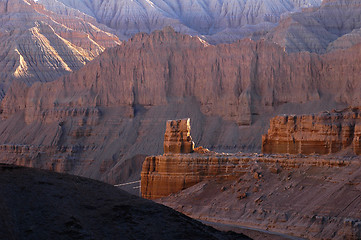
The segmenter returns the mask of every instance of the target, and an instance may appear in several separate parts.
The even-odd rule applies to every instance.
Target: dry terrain
[[[200,223],[173,210],[150,201],[136,197],[107,184],[84,178],[38,170],[0,164],[0,239],[37,239],[143,239],[249,239],[246,236],[229,232],[221,232]]]

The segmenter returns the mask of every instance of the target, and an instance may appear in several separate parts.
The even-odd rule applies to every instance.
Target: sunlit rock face
[[[68,13],[58,14],[48,10],[44,6],[33,1],[17,0],[0,1],[0,77],[1,81],[0,86],[0,97],[2,98],[13,80],[22,81],[29,85],[37,81],[45,82],[52,81],[63,75],[79,69],[87,63],[92,60],[108,47],[115,46],[121,43],[115,35],[107,31],[113,31],[108,28],[96,22],[94,18],[86,17],[82,19],[79,13],[77,14]]]
[[[352,138],[359,130],[359,108],[350,108],[345,110],[309,116],[282,116],[272,119],[270,133],[279,128],[278,135],[270,140],[279,141],[267,146],[272,154],[242,153],[217,153],[201,147],[195,148],[193,153],[173,153],[147,157],[143,164],[141,175],[141,192],[143,198],[153,199],[188,215],[202,220],[267,229],[309,239],[358,239],[361,233],[360,224],[360,196],[361,157],[346,151],[352,144]],[[292,152],[292,143],[282,144],[282,137],[292,134],[305,140],[297,145],[302,152]],[[332,153],[341,150],[346,150],[337,155],[329,154],[322,157],[316,153]]]
[[[261,151],[261,136],[267,132],[270,118],[283,113],[309,114],[316,111],[338,109],[351,105],[361,105],[359,77],[361,66],[361,46],[357,45],[349,49],[318,55],[305,52],[288,54],[282,47],[264,40],[256,41],[244,39],[232,44],[209,45],[197,37],[180,34],[169,28],[149,34],[140,33],[122,45],[107,50],[80,70],[49,83],[36,83],[29,87],[22,83],[14,83],[1,103],[0,144],[6,146],[0,155],[1,161],[64,171],[113,183],[117,183],[138,177],[145,156],[162,154],[164,150],[164,124],[169,119],[192,118],[192,139],[198,145],[222,152]],[[43,149],[40,154],[17,154],[11,147],[19,145]]]
[[[190,133],[191,128],[190,123],[190,119],[188,118],[189,119],[171,120],[167,121],[166,128],[166,130],[164,140],[164,152],[165,154],[170,153],[189,153],[193,152],[194,148],[194,143],[192,140]]]
[[[349,108],[342,111],[326,112],[317,114],[296,116],[298,115],[286,115],[274,117],[271,121],[270,128],[267,134],[262,137],[262,151],[265,153],[280,153],[303,154],[326,154],[335,153],[348,148],[352,148],[355,154],[360,154],[360,133],[361,115],[360,108]]]

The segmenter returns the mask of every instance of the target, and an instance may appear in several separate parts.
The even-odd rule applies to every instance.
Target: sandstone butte
[[[313,132],[323,132],[323,139],[318,138],[315,147],[306,141],[302,148],[313,147],[304,153],[313,155],[289,155],[283,146],[283,154],[250,154],[242,153],[230,154],[213,152],[201,147],[196,148],[192,151],[180,148],[186,143],[190,143],[190,138],[183,138],[190,134],[183,130],[191,131],[189,127],[182,127],[188,125],[189,119],[168,121],[165,136],[173,136],[171,142],[165,137],[164,147],[166,151],[164,155],[146,157],[141,174],[141,192],[143,198],[156,199],[160,202],[196,218],[212,221],[224,222],[253,227],[272,229],[281,232],[313,239],[321,239],[330,237],[352,239],[356,239],[361,236],[361,199],[359,199],[361,192],[361,159],[357,156],[331,155],[319,156],[314,153],[330,153],[324,149],[332,139],[334,131],[324,131],[326,125],[333,121],[333,125],[343,125],[351,119],[350,124],[357,119],[359,108],[350,108],[338,112],[328,113],[330,117],[316,118],[320,122],[314,124]],[[347,144],[339,144],[337,150],[347,149],[353,141],[345,136],[348,140]],[[340,194],[348,197],[340,202]],[[272,149],[276,145],[275,141],[268,149]],[[312,116],[302,116],[306,119],[312,119]],[[168,146],[179,146],[172,149]],[[292,202],[298,205],[293,207]]]
[[[143,165],[142,173],[142,196],[146,198],[157,198],[166,196],[184,189],[210,177],[234,177],[235,172],[233,168],[237,168],[237,164],[242,164],[242,160],[246,155],[243,154],[240,160],[237,154],[222,154],[210,151],[202,147],[194,149],[194,145],[190,133],[190,119],[171,120],[167,122],[164,140],[164,156],[157,156],[147,157]],[[345,109],[341,111],[326,112],[318,114],[297,116],[278,116],[272,119],[268,133],[262,137],[262,150],[264,154],[329,154],[352,148],[354,153],[360,155],[361,115],[360,108],[355,107]],[[340,162],[333,162],[329,165],[343,165],[342,159]],[[249,155],[245,161],[250,161],[251,155]],[[193,167],[188,167],[191,160]],[[305,164],[312,164],[305,161]],[[180,175],[177,177],[171,176],[174,175]],[[153,172],[157,174],[152,175]]]
[[[267,134],[262,137],[262,153],[280,153],[303,154],[326,154],[335,153],[347,148],[351,148],[355,154],[361,154],[361,108],[359,107],[345,109],[341,111],[324,112],[317,114],[295,116],[297,115],[283,115],[272,118],[270,123],[270,127]]]

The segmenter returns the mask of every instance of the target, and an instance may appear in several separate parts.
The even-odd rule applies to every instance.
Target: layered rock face
[[[150,199],[159,199],[158,201],[193,217],[208,221],[266,229],[309,239],[358,239],[361,235],[361,217],[359,209],[361,205],[360,193],[361,157],[348,157],[336,156],[319,157],[300,155],[294,156],[280,155],[247,154],[241,153],[233,154],[217,153],[201,148],[196,148],[193,154],[169,154],[147,157],[143,164],[141,175],[141,187],[142,197]]]
[[[337,49],[344,49],[361,42],[360,34],[361,22],[361,2],[358,0],[324,0],[319,8],[314,8],[307,11],[292,14],[280,21],[279,25],[268,34],[268,38],[284,47],[289,52],[309,51],[313,52],[322,53],[328,52]]]
[[[320,56],[307,53],[287,54],[284,49],[272,43],[261,41],[256,42],[246,39],[232,44],[212,46],[206,44],[198,38],[179,34],[168,28],[151,34],[140,34],[118,47],[107,50],[100,56],[80,70],[67,76],[50,83],[37,83],[30,87],[20,83],[14,83],[1,103],[0,144],[9,145],[23,145],[49,147],[49,153],[43,152],[45,161],[66,163],[67,172],[94,178],[113,183],[118,183],[139,177],[141,166],[144,156],[152,154],[157,155],[163,151],[164,124],[169,119],[191,117],[196,128],[192,134],[197,140],[196,144],[221,151],[234,152],[244,149],[248,151],[261,151],[261,135],[267,131],[270,117],[286,112],[293,112],[302,114],[342,107],[346,105],[361,105],[359,78],[361,65],[360,46]],[[4,153],[1,158],[5,162],[14,163],[21,161],[22,155],[14,156],[9,160],[8,153]],[[47,168],[48,164],[34,158],[34,166]],[[75,151],[64,151],[61,149],[71,149],[77,147]],[[57,149],[57,154],[53,154],[52,149]]]
[[[327,112],[311,115],[303,115],[299,116],[293,115],[285,115],[276,117],[271,119],[270,128],[267,134],[262,137],[262,151],[265,153],[280,153],[303,154],[328,154],[338,152],[349,147],[353,149],[354,153],[360,154],[360,136],[361,108],[349,108],[342,111]]]
[[[171,120],[167,121],[166,128],[166,130],[164,138],[164,152],[165,154],[170,153],[192,153],[194,149],[194,143],[192,140],[190,133],[191,128],[190,123],[190,119],[188,118],[189,119]]]
[[[159,199],[157,201],[195,218],[209,221],[234,225],[236,230],[238,226],[245,226],[287,234],[308,239],[359,239],[361,235],[361,217],[360,212],[361,202],[360,195],[361,173],[360,158],[324,157],[273,155],[269,156],[251,155],[221,157],[213,156],[212,172],[219,171],[220,175],[206,179],[207,172],[200,172],[199,169],[207,169],[202,163],[211,156],[175,157],[179,162],[169,166],[169,173],[159,172],[154,172],[154,182],[162,178],[162,185],[168,181],[181,182],[191,176],[195,179],[199,176],[203,176],[203,181],[189,188],[165,198]],[[181,163],[184,167],[178,174],[171,166],[178,167]],[[232,177],[222,178],[222,173]],[[159,161],[159,167],[165,162]]]
[[[213,43],[232,42],[256,32],[267,31],[276,25],[282,14],[298,10],[303,7],[316,6],[320,6],[321,0],[304,0],[300,1],[296,0],[277,1],[266,0],[256,1],[248,0],[244,1],[232,0],[194,0],[182,1],[160,0],[141,0],[135,1],[117,0],[109,0],[105,1],[95,0],[57,0],[63,3],[67,6],[85,13],[96,18],[99,22],[103,23],[112,28],[117,30],[119,36],[123,39],[127,39],[137,33],[141,32],[145,32],[149,33],[155,30],[159,30],[167,26],[171,26],[178,31],[186,34],[199,35]],[[42,3],[54,2],[55,0],[41,0]]]
[[[343,166],[345,163],[341,160],[334,160],[306,158],[305,159],[297,158],[290,158],[283,156],[267,156],[237,153],[238,154],[224,154],[212,152],[204,153],[196,152],[190,155],[177,154],[173,155],[166,154],[161,156],[151,156],[146,158],[143,164],[141,175],[141,189],[143,198],[152,199],[156,199],[169,196],[171,194],[179,192],[205,180],[216,179],[223,181],[238,179],[242,175],[251,172],[252,167],[258,163],[264,164],[270,169],[277,165],[286,168],[314,166],[334,167]]]
[[[69,73],[80,68],[100,54],[107,47],[115,46],[120,44],[119,38],[109,32],[113,31],[103,25],[96,23],[95,19],[90,17],[81,19],[81,14],[71,15],[72,13],[57,14],[46,9],[41,5],[33,1],[17,0],[7,0],[0,3],[0,57],[0,77],[2,80],[0,86],[0,97],[2,98],[14,79],[30,84],[39,81],[45,82],[52,81],[61,76]]]
[[[143,198],[154,199],[165,197],[173,193],[175,193],[192,186],[206,179],[220,177],[226,177],[224,169],[226,168],[228,159],[224,159],[215,157],[206,157],[195,153],[189,156],[177,155],[151,156],[146,158],[143,164],[141,175],[141,191]]]
[[[326,97],[334,95],[333,101],[357,105],[361,100],[357,92],[359,88],[358,84],[359,62],[361,57],[358,50],[361,46],[356,46],[352,49],[322,56],[305,53],[288,55],[278,46],[265,41],[256,42],[245,40],[229,45],[209,46],[197,38],[179,34],[168,28],[150,35],[140,34],[122,46],[107,52],[77,73],[48,84],[38,84],[28,89],[25,100],[26,104],[14,97],[15,91],[11,91],[2,103],[4,113],[25,110],[26,123],[30,123],[36,120],[44,121],[47,117],[42,111],[71,107],[91,107],[104,106],[109,107],[124,106],[129,107],[129,115],[132,116],[132,110],[135,105],[149,106],[162,105],[189,97],[193,97],[200,102],[202,112],[207,115],[216,115],[243,125],[252,124],[252,115],[271,110],[284,103],[298,103],[322,100],[320,94]],[[19,108],[11,105],[24,106]]]

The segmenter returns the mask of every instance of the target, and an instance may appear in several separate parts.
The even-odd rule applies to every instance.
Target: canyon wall
[[[326,112],[317,114],[296,116],[298,115],[282,115],[271,119],[270,128],[267,134],[262,137],[262,153],[279,153],[302,154],[326,154],[335,153],[345,149],[351,148],[355,154],[360,154],[360,143],[361,113],[360,108],[349,108],[341,111]]]
[[[267,131],[270,118],[283,113],[291,112],[303,114],[343,107],[347,104],[356,105],[361,104],[359,77],[361,66],[360,46],[323,55],[304,53],[287,54],[279,45],[265,41],[254,41],[246,39],[230,44],[211,46],[198,38],[176,33],[171,27],[151,34],[139,34],[120,46],[107,50],[80,70],[49,83],[36,83],[30,87],[20,82],[14,82],[1,102],[0,143],[5,145],[54,146],[58,149],[57,156],[67,159],[73,163],[67,172],[115,183],[138,177],[141,169],[141,157],[160,154],[163,150],[164,124],[169,119],[191,117],[196,128],[192,134],[195,143],[219,151],[236,152],[241,150],[254,151],[261,151],[261,135]],[[69,149],[74,145],[87,150],[74,153],[62,152],[61,149]],[[93,162],[85,168],[81,168],[85,162]],[[58,137],[58,125],[63,133]],[[5,153],[1,161],[8,161]],[[58,139],[55,143],[48,139]]]
[[[17,100],[13,90],[2,102],[3,113],[25,110],[26,122],[43,121],[48,117],[41,112],[59,108],[91,107],[102,106],[107,107],[124,106],[129,107],[129,117],[133,115],[132,111],[136,104],[148,107],[168,104],[173,100],[180,101],[188,97],[193,97],[200,102],[201,110],[206,115],[220,116],[241,125],[251,125],[253,116],[272,111],[276,107],[285,103],[300,103],[321,101],[332,96],[329,101],[356,105],[360,103],[358,76],[361,67],[357,63],[361,61],[360,51],[361,45],[345,50],[320,56],[308,53],[288,54],[280,47],[275,44],[265,41],[256,42],[246,39],[233,44],[213,46],[208,45],[197,38],[179,34],[168,28],[150,35],[140,34],[121,46],[107,51],[100,57],[78,72],[48,84],[36,84],[27,90],[26,98]],[[12,104],[21,100],[26,102]],[[2,117],[9,117],[5,113]],[[27,107],[17,108],[22,105]]]

